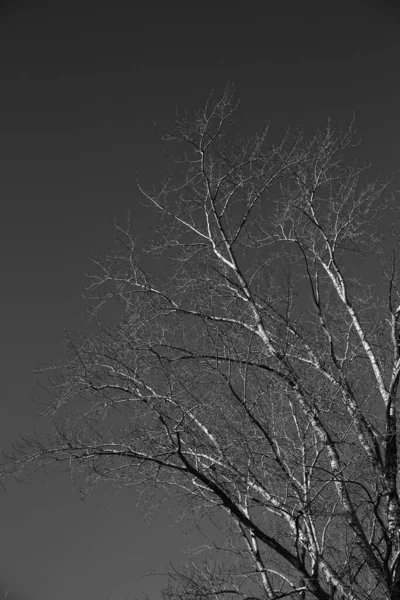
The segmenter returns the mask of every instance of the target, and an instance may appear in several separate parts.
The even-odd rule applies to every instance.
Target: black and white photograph
[[[3,0],[0,4],[0,266],[1,281],[0,370],[0,600],[400,600],[400,3],[381,0],[181,3],[90,0]]]

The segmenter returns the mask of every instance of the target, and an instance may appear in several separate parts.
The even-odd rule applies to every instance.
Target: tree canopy
[[[236,102],[230,88],[217,100],[210,99],[193,117],[183,114],[161,135],[174,147],[175,157],[171,175],[153,189],[138,187],[147,204],[155,210],[152,239],[136,240],[129,223],[116,226],[118,246],[106,256],[95,259],[87,290],[97,328],[80,339],[66,338],[66,356],[50,375],[46,413],[53,416],[53,434],[25,436],[5,458],[2,475],[26,476],[38,469],[68,465],[74,481],[87,491],[100,481],[112,481],[119,486],[137,486],[145,504],[166,494],[179,501],[194,518],[224,514],[220,521],[225,543],[215,544],[183,568],[173,572],[163,595],[168,600],[316,598],[320,600],[400,599],[400,502],[399,497],[397,408],[400,371],[400,309],[396,197],[388,182],[368,181],[367,170],[352,159],[357,151],[353,124],[338,130],[329,123],[310,138],[301,130],[287,132],[280,143],[271,142],[267,128],[247,138],[235,122]],[[112,323],[101,319],[105,305],[112,307]]]

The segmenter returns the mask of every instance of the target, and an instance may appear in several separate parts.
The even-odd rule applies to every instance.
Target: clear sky
[[[0,3],[0,234],[1,311],[0,350],[1,366],[0,445],[7,449],[20,432],[43,427],[31,398],[41,395],[32,369],[62,354],[62,321],[72,329],[84,325],[82,296],[89,254],[113,244],[110,222],[131,212],[136,231],[151,225],[151,214],[142,209],[134,183],[137,170],[145,182],[158,181],[168,167],[154,123],[169,124],[177,106],[191,110],[203,102],[212,88],[219,94],[229,80],[234,84],[241,99],[239,117],[243,125],[251,129],[270,119],[273,135],[283,134],[286,126],[303,122],[307,130],[324,123],[329,115],[347,122],[355,111],[357,129],[363,140],[361,156],[374,165],[371,173],[389,174],[400,165],[400,11],[395,2],[303,1],[244,3],[176,3],[88,0],[9,1]],[[184,559],[183,549],[200,541],[184,539],[179,527],[170,528],[164,512],[147,527],[135,505],[136,498],[129,492],[114,499],[111,493],[101,489],[82,505],[65,475],[46,483],[42,476],[27,485],[10,482],[0,494],[0,584],[11,589],[10,600],[123,600],[146,593],[157,600],[157,579],[138,579],[146,571],[167,569],[170,556],[175,563]]]

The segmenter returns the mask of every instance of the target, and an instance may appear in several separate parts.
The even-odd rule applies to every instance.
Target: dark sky
[[[51,0],[41,2],[0,2],[0,180],[1,365],[0,444],[6,449],[19,432],[42,427],[30,398],[39,395],[33,368],[62,353],[62,320],[71,328],[82,325],[84,273],[89,268],[88,255],[113,243],[110,222],[115,217],[122,219],[130,209],[137,232],[151,224],[151,216],[142,209],[135,186],[136,170],[146,182],[157,181],[167,167],[161,143],[152,123],[171,123],[177,106],[190,109],[202,104],[211,89],[221,92],[228,80],[234,84],[241,99],[240,122],[251,129],[270,119],[274,135],[283,134],[286,125],[304,123],[307,130],[324,123],[329,115],[347,122],[355,111],[358,131],[363,140],[360,156],[373,163],[372,173],[389,174],[400,165],[400,13],[394,2],[321,1],[242,3],[235,9],[228,3],[151,3]],[[43,477],[26,486],[11,482],[0,496],[0,584],[13,590],[9,600],[120,600],[145,593],[157,600],[157,580],[137,578],[148,570],[167,568],[169,556],[176,562],[184,558],[182,550],[200,541],[183,539],[178,528],[169,528],[165,513],[158,516],[148,530],[134,504],[136,499],[131,493],[115,498],[103,489],[81,505],[66,476],[44,483]]]

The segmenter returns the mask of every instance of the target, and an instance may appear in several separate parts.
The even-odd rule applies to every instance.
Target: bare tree
[[[220,522],[226,533],[223,546],[213,545],[194,562],[173,574],[164,595],[167,600],[317,598],[321,600],[400,599],[400,515],[396,407],[400,368],[400,298],[397,285],[396,236],[388,234],[395,217],[395,200],[384,183],[366,181],[365,170],[348,159],[355,150],[353,126],[335,131],[330,124],[309,140],[301,131],[287,133],[280,144],[270,143],[267,130],[246,139],[232,120],[236,105],[229,88],[218,102],[209,101],[192,119],[183,114],[162,137],[178,147],[175,172],[155,190],[139,189],[160,220],[150,244],[136,244],[129,226],[118,226],[119,248],[96,262],[88,289],[97,317],[108,303],[114,303],[115,323],[98,323],[97,332],[78,341],[67,338],[67,357],[51,380],[47,414],[54,415],[53,435],[25,437],[5,463],[3,474],[20,474],[67,463],[74,480],[88,490],[99,481],[110,480],[123,487],[136,485],[147,502],[166,493],[178,498],[194,517],[225,513]]]

